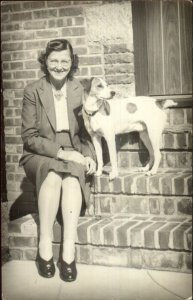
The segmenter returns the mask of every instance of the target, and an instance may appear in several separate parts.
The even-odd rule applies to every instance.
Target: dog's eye
[[[100,84],[96,86],[99,88],[103,88],[103,86],[104,85]]]

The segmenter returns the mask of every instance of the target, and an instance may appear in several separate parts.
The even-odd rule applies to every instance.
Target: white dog
[[[134,131],[138,131],[141,139],[149,152],[150,158],[149,162],[146,166],[139,169],[139,171],[144,171],[148,176],[156,173],[161,159],[160,146],[160,142],[166,119],[166,114],[165,109],[177,104],[172,100],[157,100],[150,97],[143,96],[123,98],[124,99],[112,99],[116,92],[111,91],[106,82],[99,78],[95,78],[88,81],[83,81],[82,83],[85,89],[85,95],[83,101],[83,110],[82,110],[85,126],[92,139],[95,149],[98,163],[96,175],[99,176],[102,174],[103,165],[103,161],[101,141],[101,136],[106,140],[109,152],[112,169],[109,175],[111,180],[118,176],[117,156],[116,149],[115,135]]]

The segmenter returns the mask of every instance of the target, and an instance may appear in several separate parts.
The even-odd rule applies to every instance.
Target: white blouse
[[[66,82],[61,89],[62,90],[56,90],[54,86],[52,84],[52,88],[54,99],[55,110],[56,120],[56,131],[59,132],[63,130],[69,130],[69,123],[67,107],[67,95]]]

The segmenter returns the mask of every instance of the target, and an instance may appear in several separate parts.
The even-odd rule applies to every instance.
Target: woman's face
[[[47,66],[47,69],[51,77],[54,81],[59,81],[57,82],[64,81],[68,74],[71,68],[71,63],[72,65],[70,54],[70,50],[68,49],[60,51],[54,51],[50,53],[48,57],[46,62]]]

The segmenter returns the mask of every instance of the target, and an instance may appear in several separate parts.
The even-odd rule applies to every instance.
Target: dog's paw
[[[146,166],[138,168],[138,172],[148,172],[149,170],[149,164],[146,165]]]
[[[109,180],[112,180],[116,178],[117,176],[118,178],[118,172],[113,172],[113,171],[109,173]]]
[[[150,170],[144,174],[147,176],[155,175],[157,172],[153,170]]]

